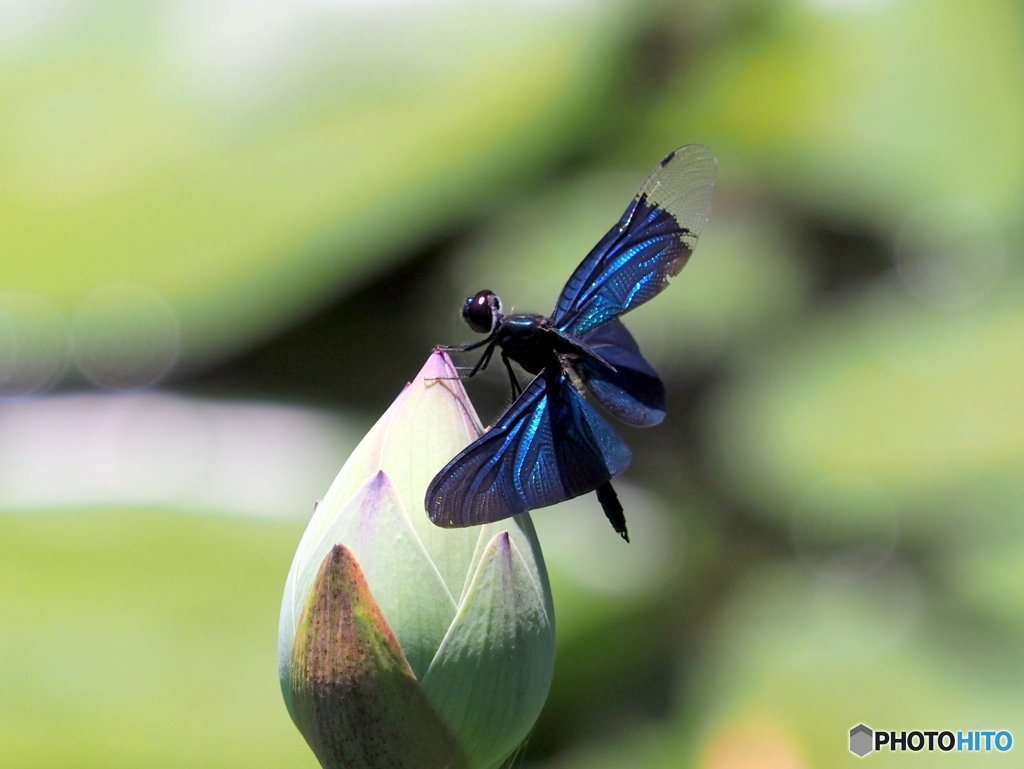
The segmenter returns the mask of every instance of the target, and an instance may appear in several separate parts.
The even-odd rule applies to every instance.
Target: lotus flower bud
[[[279,630],[279,675],[289,713],[325,769],[415,768],[490,769],[498,766],[527,736],[546,698],[553,670],[554,628],[550,589],[539,545],[529,515],[469,529],[442,529],[432,525],[421,506],[426,487],[436,472],[481,432],[479,421],[447,356],[436,352],[357,447],[316,509],[298,548],[285,586]]]

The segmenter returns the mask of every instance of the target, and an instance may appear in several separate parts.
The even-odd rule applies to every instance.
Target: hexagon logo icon
[[[850,729],[849,736],[849,751],[859,757],[864,757],[873,751],[873,732],[871,728],[862,723]]]

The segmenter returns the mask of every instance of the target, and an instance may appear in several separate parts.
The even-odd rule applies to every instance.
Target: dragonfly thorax
[[[550,320],[544,316],[534,315],[511,315],[503,318],[496,332],[495,338],[505,355],[519,364],[523,369],[532,374],[537,374],[545,368],[560,369],[557,353],[570,351],[561,349],[560,339],[552,331]]]

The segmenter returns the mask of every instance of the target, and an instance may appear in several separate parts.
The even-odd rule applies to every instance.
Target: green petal
[[[478,536],[476,531],[439,529],[426,516],[423,500],[428,483],[443,466],[483,431],[455,370],[443,354],[434,352],[414,379],[401,393],[359,444],[341,470],[314,514],[295,555],[298,561],[319,563],[312,553],[342,508],[368,478],[383,468],[390,475],[411,523],[452,596],[459,596],[469,573]]]
[[[471,564],[478,536],[476,531],[441,529],[429,521],[424,508],[425,491],[430,481],[453,457],[479,435],[482,430],[456,371],[442,353],[434,353],[404,392],[402,406],[395,411],[383,449],[380,464],[392,477],[414,527],[452,594],[459,596]]]
[[[526,565],[534,581],[535,586],[543,598],[550,624],[554,625],[554,612],[551,590],[547,570],[537,534],[530,513],[524,513],[509,519],[480,526],[476,549],[461,593],[458,599],[459,606],[463,603],[475,579],[477,570],[487,548],[494,536],[503,531],[507,532]]]
[[[542,595],[529,568],[507,530],[496,535],[488,544],[462,606],[422,683],[433,704],[458,737],[474,767],[493,767],[508,755],[526,738],[547,696],[554,664],[554,629]]]
[[[381,468],[380,463],[382,448],[395,413],[405,401],[408,391],[408,384],[387,410],[358,444],[344,464],[325,495],[323,501],[317,505],[296,552],[295,561],[303,563],[311,557],[312,550],[322,539],[342,508],[365,482]]]
[[[336,545],[321,566],[301,620],[290,666],[293,711],[296,724],[325,769],[469,769],[464,753],[421,689],[398,643],[373,598],[357,559],[345,545]]]
[[[337,518],[313,552],[309,564],[318,563],[336,543],[346,543],[358,558],[370,588],[385,617],[393,629],[414,672],[421,677],[426,671],[455,616],[456,604],[412,527],[389,475],[382,470],[369,479],[356,493]],[[307,583],[300,573],[298,595],[305,595]]]
[[[424,549],[403,510],[392,482],[381,483],[381,472],[368,469],[380,464],[380,447],[388,430],[392,412],[402,399],[400,395],[388,411],[359,444],[331,487],[327,500],[317,505],[296,552],[285,587],[278,633],[278,665],[286,704],[291,712],[288,674],[297,624],[318,567],[334,545],[344,543],[352,546],[358,558],[366,563],[371,588],[378,596],[417,675],[422,676],[455,614],[456,603]],[[366,536],[367,527],[372,525],[386,537],[387,542],[376,542]],[[354,478],[362,473],[370,473],[360,485],[354,485]],[[390,548],[390,555],[384,556],[378,551]],[[364,520],[368,516],[378,519],[374,524]]]

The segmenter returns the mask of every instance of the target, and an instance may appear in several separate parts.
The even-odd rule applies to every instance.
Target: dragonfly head
[[[478,333],[485,334],[490,334],[499,326],[502,316],[500,299],[493,291],[483,290],[467,298],[463,306],[462,315],[469,326]]]

